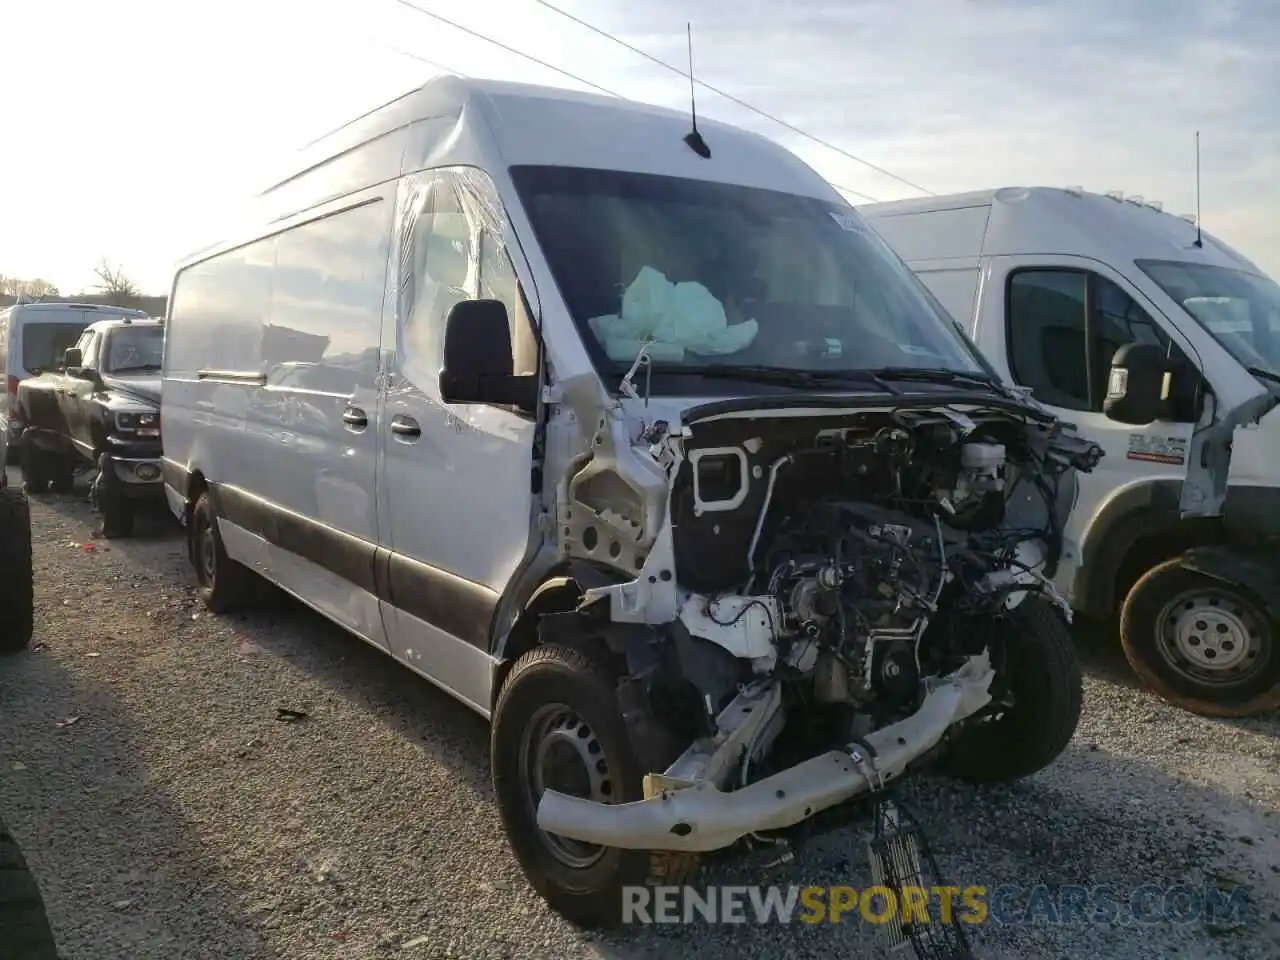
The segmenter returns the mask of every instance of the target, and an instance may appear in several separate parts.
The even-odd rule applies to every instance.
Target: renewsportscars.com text
[[[906,887],[899,894],[886,887],[813,886],[626,887],[623,891],[623,922],[646,924],[731,923],[744,924],[797,923],[814,924],[853,922],[882,924],[898,920],[906,923],[1021,924],[1087,924],[1234,923],[1242,920],[1249,905],[1243,887],[1227,892],[1214,887],[1150,885],[1125,890],[1108,885],[1060,887],[1004,885],[992,888],[983,885]]]

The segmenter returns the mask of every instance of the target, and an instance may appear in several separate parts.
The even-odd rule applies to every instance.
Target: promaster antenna
[[[687,23],[687,37],[691,107],[692,129],[683,139],[686,144],[696,153],[703,158],[711,158],[711,149],[697,129],[696,100],[693,61],[691,23]]]
[[[1196,237],[1193,245],[1198,248],[1202,248],[1201,225],[1201,187],[1200,164],[1200,133],[1197,129],[1195,133],[1195,221]]]

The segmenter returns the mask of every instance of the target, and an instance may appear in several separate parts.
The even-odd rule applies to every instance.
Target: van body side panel
[[[971,260],[982,255],[985,236],[991,212],[990,203],[974,206],[925,212],[876,216],[874,208],[862,208],[874,230],[908,263],[954,259]]]
[[[270,306],[261,337],[263,386],[250,390],[249,430],[258,431],[271,453],[254,486],[270,503],[376,547],[378,536],[375,490],[378,356],[392,205],[376,196],[360,205],[307,222],[276,235]]]
[[[376,505],[378,363],[392,207],[375,192],[337,204],[305,221],[185,268],[175,280],[169,323],[163,410],[170,487],[187,486],[193,471],[204,477],[217,508],[227,554],[295,594],[357,635],[385,648],[385,635],[373,574],[379,532]]]
[[[919,278],[942,305],[956,323],[969,337],[976,338],[979,317],[977,307],[980,273],[980,268],[976,259],[971,262],[960,261],[939,261],[909,262],[908,264]]]

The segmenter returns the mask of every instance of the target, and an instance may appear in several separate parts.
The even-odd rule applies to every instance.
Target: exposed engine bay
[[[785,828],[861,792],[879,790],[910,766],[1016,702],[1016,680],[999,627],[1030,594],[1039,594],[1071,616],[1049,581],[1063,550],[1063,527],[1074,499],[1074,470],[1092,471],[1102,452],[1039,410],[1010,403],[965,408],[901,403],[877,409],[749,414],[733,411],[697,417],[675,431],[660,423],[649,426],[644,441],[669,478],[668,520],[632,582],[589,590],[575,622],[608,617],[615,639],[625,624],[631,640],[613,641],[653,704],[660,735],[687,747],[674,762],[646,778],[646,801],[606,805],[547,791],[538,807],[539,826],[578,840],[634,848],[708,850],[764,830]]]

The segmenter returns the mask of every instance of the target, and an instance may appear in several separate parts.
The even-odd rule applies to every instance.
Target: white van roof
[[[834,191],[817,182],[813,171],[773,140],[714,120],[699,118],[698,125],[712,151],[710,160],[699,156],[681,140],[691,129],[690,113],[604,95],[546,86],[445,75],[433,78],[420,87],[348,123],[304,148],[303,172],[361,145],[416,123],[426,127],[402,156],[402,173],[436,164],[438,155],[451,152],[449,143],[460,136],[485,137],[494,153],[486,159],[497,165],[562,165],[648,172],[830,196]]]
[[[40,313],[55,313],[67,311],[89,311],[109,313],[114,316],[124,316],[137,317],[146,316],[145,311],[139,309],[114,306],[106,304],[63,301],[36,301],[30,302],[13,304],[9,309],[16,311]]]
[[[282,221],[341,196],[430,167],[451,165],[476,166],[493,173],[517,165],[571,166],[659,174],[770,189],[824,199],[846,205],[845,199],[800,159],[769,138],[699,116],[698,127],[712,153],[704,159],[682,140],[692,129],[690,113],[607,96],[552,87],[444,75],[366,113],[304,147],[286,174],[260,194],[244,213],[241,235],[192,254],[178,268],[261,235],[263,225]]]
[[[972,260],[978,257],[1031,254],[1080,256],[1117,263],[1143,259],[1179,260],[1240,269],[1261,274],[1261,270],[1238,252],[1206,232],[1202,232],[1202,248],[1194,247],[1195,226],[1186,220],[1133,199],[1126,200],[1080,190],[1040,187],[1007,187],[941,196],[863,205],[858,210],[907,263],[952,260]]]

